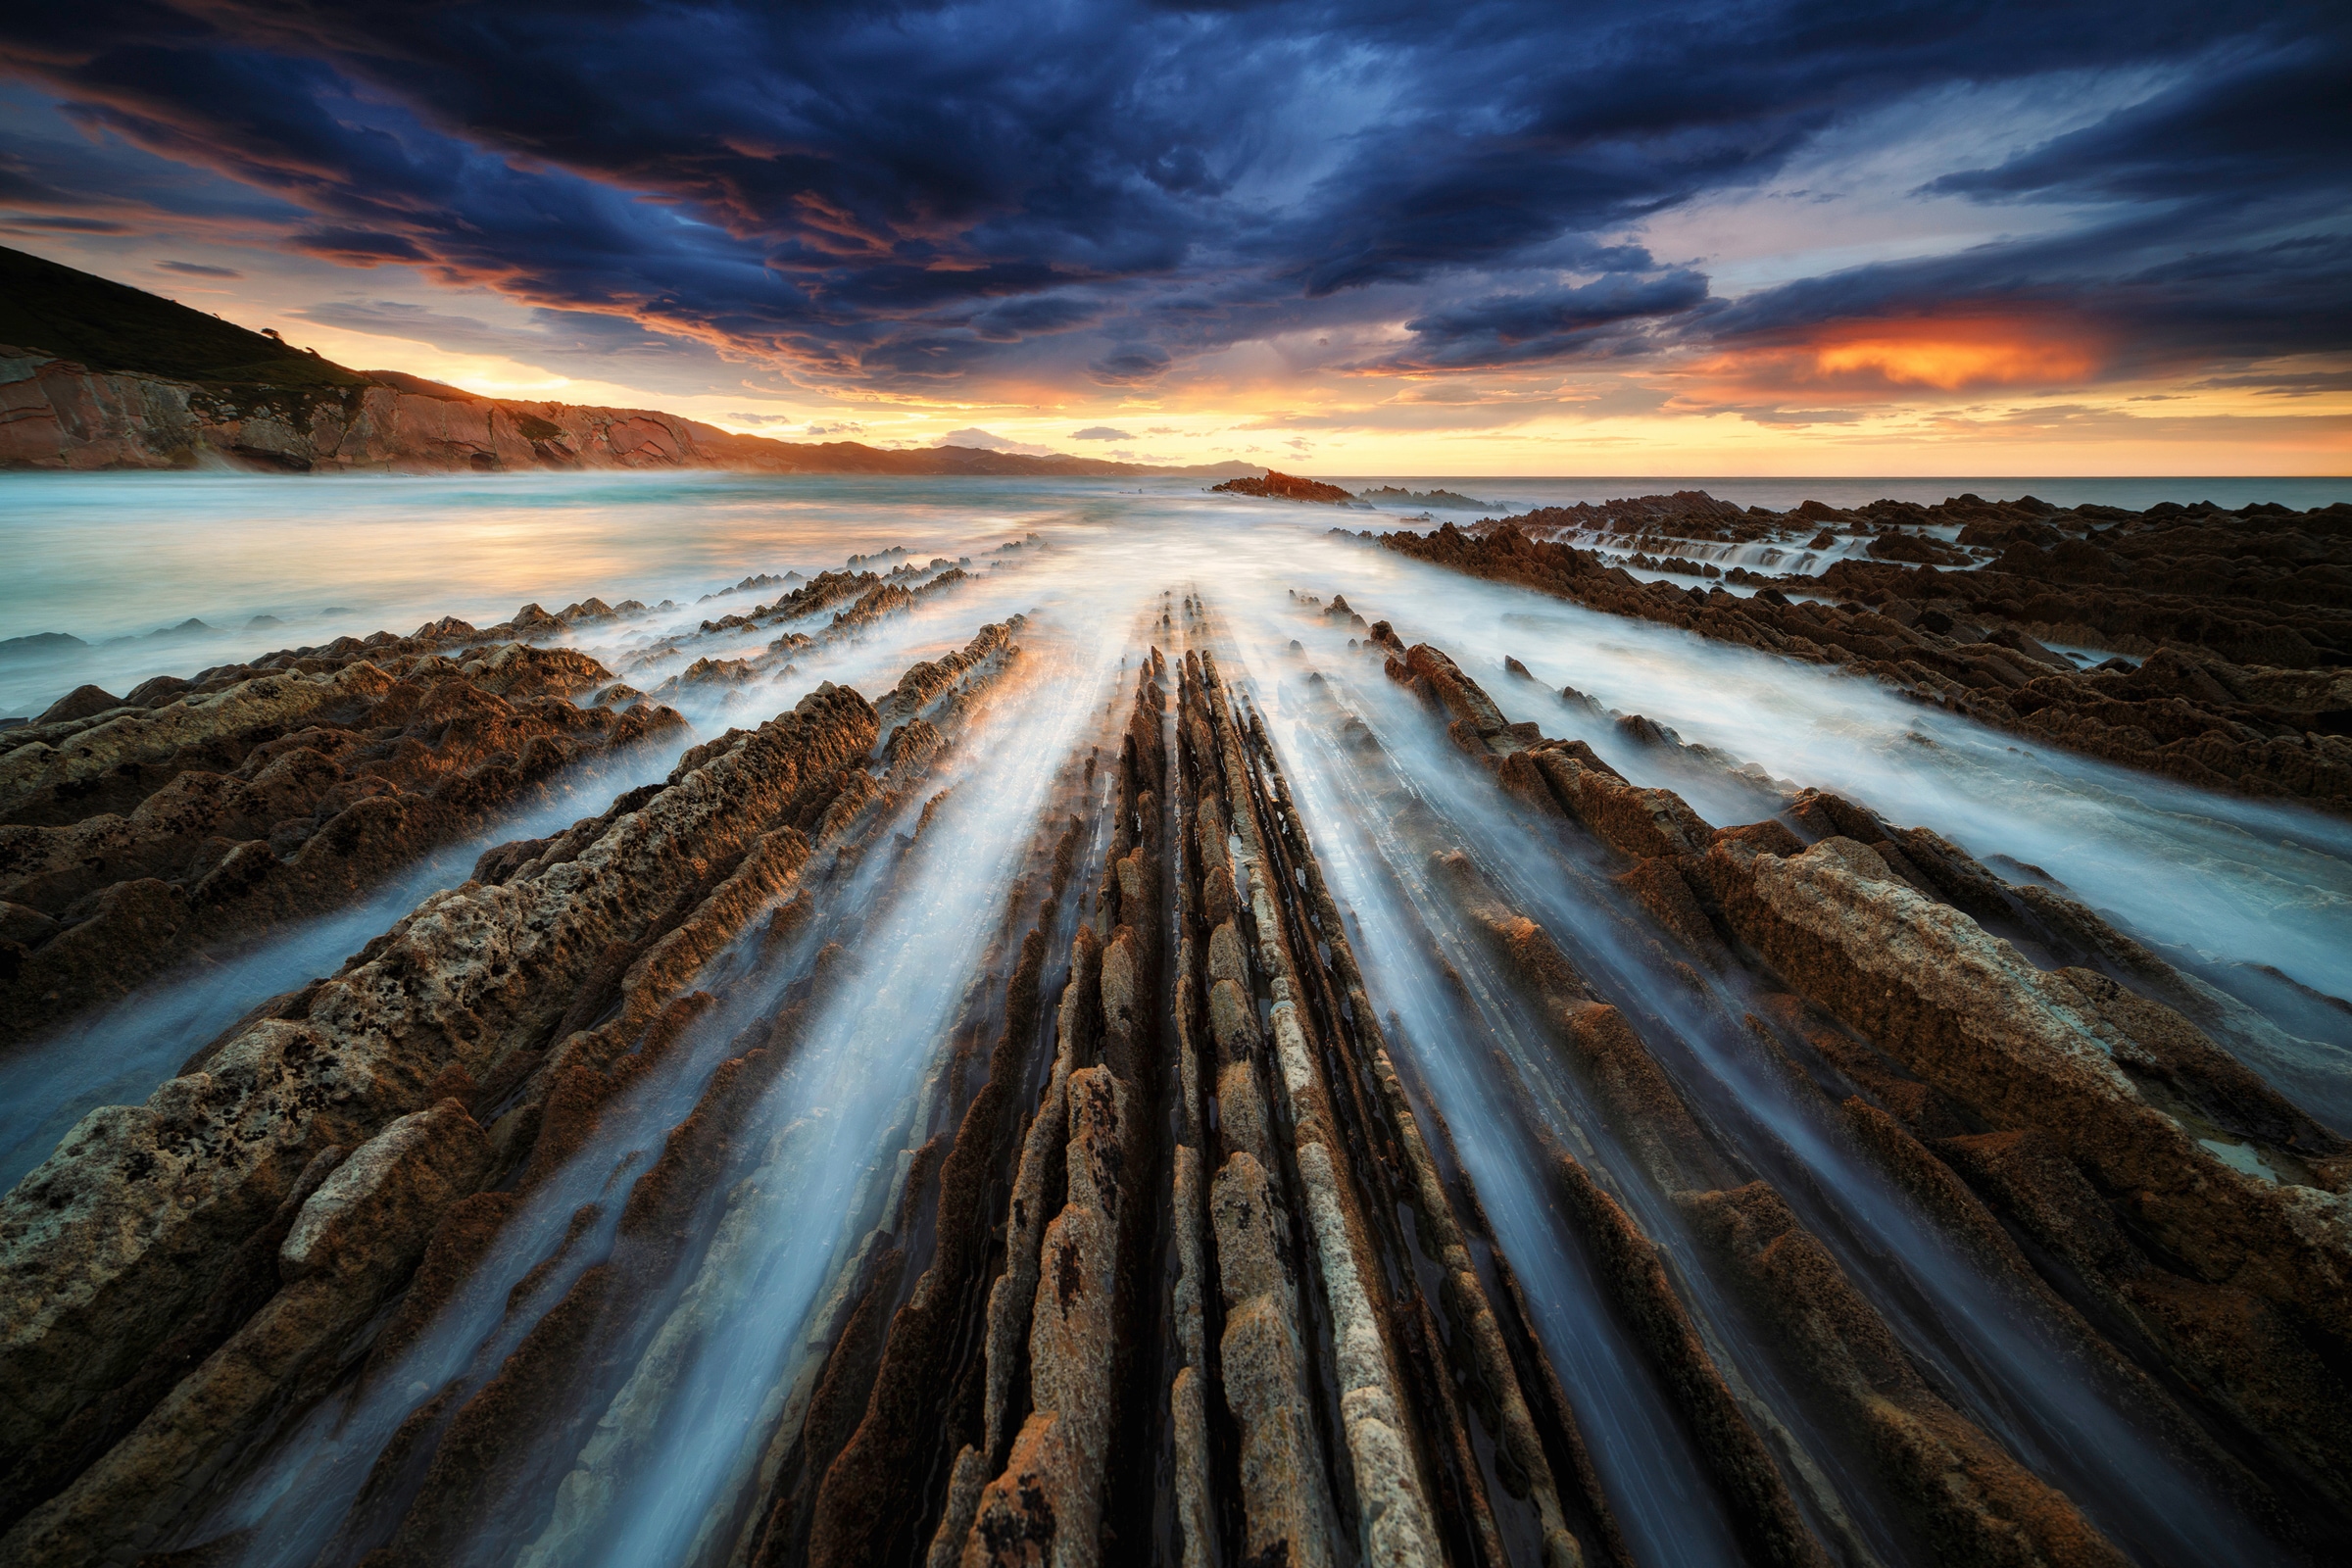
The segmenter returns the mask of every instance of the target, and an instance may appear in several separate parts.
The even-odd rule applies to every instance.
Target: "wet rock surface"
[[[2352,1543],[2352,1147],[2253,1064],[2279,1028],[2043,881],[2013,881],[1939,833],[1762,773],[1626,713],[1621,767],[1506,710],[1443,646],[1405,643],[1364,599],[1291,594],[1300,635],[1263,670],[1210,601],[1172,586],[1097,665],[1071,664],[1069,628],[1013,615],[858,691],[824,683],[544,836],[495,845],[341,966],[251,1011],[140,1104],[95,1110],[0,1203],[0,1559],[15,1562],[901,1564],[1637,1565],[1683,1545],[1725,1561],[2101,1567],[2172,1560],[2177,1504],[2118,1482],[2121,1454],[2229,1522],[2217,1554],[2325,1563]],[[0,936],[36,956],[104,918],[143,932],[201,900],[200,828],[352,896],[426,840],[306,861],[352,812],[395,806],[445,838],[525,790],[683,719],[559,640],[573,625],[635,613],[597,602],[281,657],[118,698],[85,691],[7,737]],[[798,653],[955,600],[962,567],[889,554],[809,579],[746,579],[730,611],[659,650],[682,686],[728,688],[749,719]],[[1799,527],[1870,541],[1857,569],[1911,569],[1873,514],[1752,516],[1678,497],[1637,520],[1747,545]],[[1463,569],[1561,561],[1519,531],[1433,535]],[[1645,768],[1725,780],[1757,819],[1717,827]],[[2059,1382],[2081,1425],[2052,1425],[2031,1378]],[[1643,1444],[1679,1470],[1627,1479]],[[1990,551],[1997,515],[1951,551]]]
[[[1269,469],[1263,477],[1243,476],[1222,482],[1209,488],[1215,491],[1264,498],[1326,504],[1345,504],[1354,499],[1351,493],[1336,486]]]
[[[337,974],[206,1054],[196,1070],[168,1084],[144,1106],[96,1111],[0,1204],[11,1397],[3,1440],[15,1455],[129,1377],[186,1315],[218,1270],[280,1202],[318,1150],[357,1147],[451,1083],[493,1117],[488,1136],[497,1162],[512,1166],[528,1153],[553,1090],[572,1066],[609,1069],[716,941],[730,922],[772,900],[807,858],[808,845],[876,743],[875,712],[857,693],[825,686],[774,720],[692,752],[666,784],[634,792],[500,877],[432,897]],[[48,1538],[38,1518],[18,1525],[26,1547]],[[143,1411],[121,1409],[112,1425],[136,1422]]]
[[[2301,514],[2264,505],[2232,514],[2164,505],[2138,514],[2098,507],[2063,511],[2034,502],[1984,503],[1967,496],[1934,509],[1886,501],[1827,521],[1877,535],[1868,553],[1841,557],[1817,575],[1723,573],[1754,594],[1639,580],[1596,551],[1560,541],[1593,519],[1552,511],[1380,540],[1386,548],[1493,580],[1524,584],[1597,609],[1879,678],[1916,698],[2038,740],[2202,786],[2305,801],[2338,812],[2352,811],[2352,689],[2344,685],[2352,665],[2352,510],[2342,505]],[[1667,514],[1706,520],[1694,537],[1741,538],[1784,525],[1701,497]],[[1939,534],[1955,529],[1961,549],[1943,547]]]
[[[2345,1404],[2332,1366],[2343,1348],[2345,1142],[2257,1078],[2188,1015],[2226,1026],[2207,991],[2077,903],[2001,879],[1927,827],[1899,830],[1838,797],[1810,789],[1786,798],[1780,819],[1715,830],[1669,791],[1638,789],[1575,743],[1521,739],[1480,721],[1493,705],[1442,653],[1417,647],[1388,662],[1441,725],[1539,819],[1566,820],[1620,858],[1619,887],[1698,964],[1758,989],[1748,1024],[1804,1093],[1838,1096],[1861,1148],[1987,1268],[2021,1283],[2059,1334],[2129,1385],[2165,1442],[2304,1550],[2344,1537],[2344,1480],[2330,1436]],[[1590,988],[1465,860],[1440,859],[1441,879],[1553,1017],[1584,1062],[1610,1120],[1812,1389],[1811,1401],[1870,1454],[1936,1561],[2126,1561],[2049,1483],[1934,1395],[1865,1297],[1766,1183],[1727,1184],[1723,1157],[1630,1033],[1594,1030]],[[1570,1159],[1566,1186],[1587,1225],[1621,1234],[1632,1224]]]
[[[42,1026],[122,994],[176,962],[346,904],[417,856],[520,808],[542,806],[583,787],[626,750],[684,732],[684,719],[664,707],[580,708],[570,699],[610,678],[604,667],[577,652],[508,644],[446,655],[379,653],[221,677],[33,728],[0,758],[0,895],[14,916],[0,951],[0,1038],[22,1040]]]

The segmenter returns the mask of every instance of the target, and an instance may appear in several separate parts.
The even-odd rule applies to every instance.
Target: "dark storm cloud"
[[[975,317],[970,323],[976,335],[989,341],[1013,342],[1032,336],[1058,333],[1092,323],[1103,314],[1105,308],[1095,300],[1067,294],[1041,294],[1010,300],[994,306]]]
[[[97,235],[122,235],[133,232],[129,225],[115,220],[66,216],[41,215],[25,216],[10,216],[6,220],[11,225],[24,229]]]
[[[2220,201],[2231,207],[2304,193],[2342,194],[2346,183],[2345,158],[2352,136],[2352,30],[2340,25],[2332,31],[2300,36],[2255,58],[2224,61],[2149,99],[1989,169],[1944,174],[1926,188],[1991,199],[2058,195],[2084,199],[2162,203],[2190,198]]]
[[[90,198],[84,194],[65,189],[45,179],[33,170],[28,160],[0,152],[0,203],[15,207],[71,208],[89,206]]]
[[[344,227],[320,227],[304,229],[288,236],[286,242],[291,248],[347,265],[368,267],[390,263],[423,263],[432,258],[417,242],[400,234]]]
[[[1095,379],[1106,385],[1145,385],[1166,373],[1172,363],[1172,358],[1166,350],[1150,343],[1129,343],[1116,346],[1107,354],[1088,367]]]
[[[2340,320],[2347,288],[2323,274],[2351,181],[2344,31],[2328,6],[1757,3],[645,5],[616,1],[290,5],[280,0],[100,0],[76,7],[19,7],[0,23],[0,63],[58,99],[84,127],[226,176],[302,216],[276,231],[294,249],[349,266],[410,265],[556,311],[612,313],[728,349],[781,357],[818,379],[926,385],[1020,367],[1140,387],[1237,340],[1379,318],[1409,326],[1396,368],[1439,370],[1612,355],[1994,296],[2061,310],[2118,288],[2134,328],[2181,348],[2273,342],[2289,308]],[[1626,223],[1765,181],[1825,135],[1924,93],[2071,72],[2128,69],[2159,83],[2147,100],[1987,169],[1945,173],[1929,190],[1983,201],[2060,200],[2115,207],[2064,243],[2011,245],[1810,280],[1721,310],[1698,272],[1621,240]],[[90,177],[0,159],[0,202],[99,223]]]
[[[269,230],[300,219],[301,209],[256,191],[251,185],[156,158],[84,134],[47,94],[0,76],[0,205],[63,214],[119,214],[142,220],[141,229],[251,239],[257,226]]]
[[[1941,175],[1922,191],[1993,203],[2055,199],[2083,204],[2087,217],[2056,234],[1838,271],[1757,292],[1710,316],[1705,329],[1717,345],[1763,348],[1816,338],[1826,326],[2004,322],[2070,334],[2091,347],[2107,378],[2173,372],[2206,363],[2352,350],[2352,239],[2345,218],[2352,176],[2352,29],[2340,24],[2268,32],[2207,53],[2196,70],[2137,102],[1992,167]],[[2302,387],[2307,378],[2259,376],[2201,383]]]
[[[2191,384],[2190,390],[2250,389],[2264,395],[2297,397],[2333,393],[2352,392],[2352,370],[2269,376],[2249,375],[2215,377]]]
[[[2259,245],[2230,245],[2225,217],[2210,215],[2201,222],[2179,214],[2103,225],[2054,239],[1982,247],[1950,256],[1864,267],[1762,291],[1712,314],[1706,329],[1718,345],[1763,347],[1815,340],[1826,326],[2013,323],[2021,329],[2069,334],[2092,345],[2105,376],[2116,378],[2180,371],[2207,362],[2352,351],[2352,234],[2305,235]],[[2172,254],[2186,239],[2188,255]]]
[[[1607,276],[1587,285],[1535,294],[1490,297],[1407,321],[1416,343],[1388,362],[1392,368],[1416,369],[1491,368],[1624,348],[1628,330],[1691,312],[1708,300],[1708,280],[1687,270],[1645,278]]]

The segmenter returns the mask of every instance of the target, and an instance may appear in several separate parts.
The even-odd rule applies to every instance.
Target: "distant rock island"
[[[1350,492],[1336,486],[1268,469],[1262,478],[1250,475],[1237,477],[1211,487],[1213,491],[1266,498],[1327,504],[1347,504],[1356,499]]]
[[[1099,477],[1256,473],[1256,466],[1238,463],[1171,467],[1064,456],[1035,456],[955,446],[890,451],[853,442],[790,443],[737,434],[663,412],[494,399],[399,371],[360,371],[170,300],[0,246],[0,469],[176,469],[218,460],[258,471],[493,471],[534,469],[722,468],[768,472]]]
[[[1210,487],[1212,491],[1299,502],[1334,505],[1375,502],[1391,505],[1433,507],[1472,511],[1496,511],[1503,504],[1482,501],[1443,489],[1419,492],[1385,484],[1358,494],[1331,484],[1268,469],[1261,478],[1252,471]]]
[[[1419,492],[1394,486],[1383,485],[1360,493],[1359,499],[1390,505],[1435,507],[1458,510],[1500,511],[1504,503],[1483,501],[1444,489]]]

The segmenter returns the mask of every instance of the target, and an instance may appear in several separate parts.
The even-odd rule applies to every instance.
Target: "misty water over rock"
[[[36,591],[1,620],[0,939],[0,1561],[51,1565],[1522,1564],[2140,1564],[2336,1562],[2352,1547],[2352,654],[2347,508],[2126,508],[2115,498],[1657,492],[1516,503],[1535,481],[1350,483],[1392,514],[1302,505],[1283,487],[584,475],[324,482],[149,475],[28,482],[10,532]]]

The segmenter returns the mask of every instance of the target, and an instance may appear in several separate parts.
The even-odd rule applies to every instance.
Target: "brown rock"
[[[303,1205],[278,1252],[285,1287],[163,1399],[141,1424],[64,1493],[29,1515],[2,1543],[11,1562],[79,1563],[123,1542],[144,1546],[239,1446],[270,1408],[286,1398],[297,1381],[331,1372],[331,1352],[372,1315],[383,1296],[408,1276],[443,1208],[472,1189],[484,1169],[486,1147],[480,1130],[454,1100],[398,1119],[340,1163]]]
[[[1684,1201],[1701,1236],[1735,1272],[1742,1291],[1777,1334],[1808,1396],[1846,1424],[1875,1463],[1936,1561],[1989,1565],[2024,1562],[2121,1568],[2128,1560],[2059,1493],[2034,1476],[1928,1389],[1889,1331],[1823,1246],[1799,1225],[1771,1188],[1757,1182],[1735,1191],[1696,1195]]]
[[[30,745],[0,759],[0,772],[21,760],[12,823],[0,824],[0,895],[63,921],[29,946],[16,975],[0,978],[0,1026],[23,1034],[131,988],[173,961],[286,920],[310,916],[360,897],[397,867],[500,811],[547,795],[560,771],[677,729],[683,721],[665,709],[582,710],[566,699],[607,674],[583,654],[508,645],[463,666],[432,656],[390,660],[390,672],[360,660],[313,676],[267,673],[214,692],[170,699],[150,710],[127,709],[52,746]]]
[[[301,1020],[265,1019],[220,1047],[201,1072],[168,1083],[143,1106],[96,1110],[0,1204],[0,1383],[30,1395],[0,1408],[0,1448],[14,1449],[129,1371],[181,1315],[215,1263],[266,1218],[313,1153],[331,1143],[354,1148],[421,1102],[427,1086],[453,1061],[484,1084],[559,1020],[577,986],[612,941],[639,937],[670,908],[676,887],[696,881],[695,858],[737,856],[767,826],[821,814],[842,769],[864,758],[874,739],[873,712],[856,694],[828,688],[609,824],[578,856],[535,877],[496,888],[470,886],[432,897],[363,961],[319,987]]]
[[[1226,1316],[1218,1352],[1224,1396],[1240,1434],[1239,1474],[1246,1522],[1245,1554],[1250,1559],[1309,1566],[1333,1562],[1336,1520],[1328,1492],[1314,1417],[1306,1396],[1295,1257],[1296,1241],[1262,1168],[1249,1153],[1235,1153],[1218,1172],[1211,1185],[1210,1211]]]
[[[1732,1519],[1745,1544],[1765,1562],[1819,1568],[1829,1560],[1797,1510],[1782,1475],[1698,1337],[1655,1249],[1632,1219],[1573,1158],[1563,1153],[1554,1158],[1556,1189],[1590,1249],[1619,1312],[1679,1407],[1731,1508]]]

